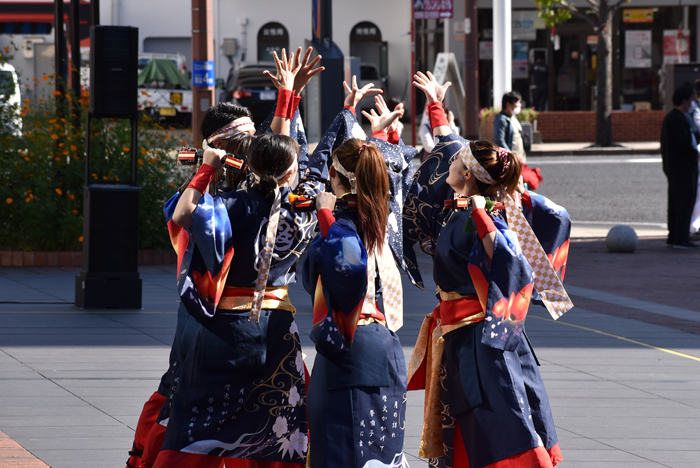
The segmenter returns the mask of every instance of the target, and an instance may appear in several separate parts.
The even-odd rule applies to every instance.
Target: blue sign
[[[192,79],[193,86],[209,87],[213,87],[215,84],[214,60],[210,61],[193,61],[193,72]]]

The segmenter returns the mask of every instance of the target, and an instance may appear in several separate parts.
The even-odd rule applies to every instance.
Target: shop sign
[[[596,46],[598,43],[598,36],[596,35],[587,35],[587,45]]]
[[[215,85],[214,66],[215,62],[213,61],[193,61],[193,66],[192,70],[193,74],[192,79],[192,86],[211,87]]]
[[[635,9],[623,9],[623,23],[653,23],[654,13],[652,8],[639,8]]]
[[[413,0],[414,8],[414,19],[434,19],[453,18],[453,0]]]
[[[627,30],[625,38],[625,68],[647,68],[651,67],[652,61],[651,57],[652,41],[652,32],[649,30]]]
[[[521,42],[513,42],[512,45],[513,58],[512,63],[512,79],[527,79],[528,77],[529,66],[528,57],[528,42],[523,41]]]
[[[545,28],[543,20],[537,16],[537,10],[517,10],[512,12],[512,40],[536,40],[536,30]]]
[[[493,41],[479,41],[479,60],[493,60]]]
[[[690,30],[664,30],[664,47],[663,64],[690,63],[690,51],[689,47],[690,35]]]

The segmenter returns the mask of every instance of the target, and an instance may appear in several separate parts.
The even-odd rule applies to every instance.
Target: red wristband
[[[344,109],[348,109],[353,115],[356,115],[356,110],[354,106],[345,106]]]
[[[399,133],[397,129],[394,130],[388,133],[388,142],[394,144],[398,144],[400,140],[400,138]]]
[[[280,117],[291,120],[291,117],[289,117],[288,113],[293,102],[294,96],[294,90],[280,89],[278,94],[277,105],[275,113],[275,117]]]
[[[533,207],[531,197],[528,191],[526,190],[522,193],[521,197],[522,199],[522,203],[527,206],[532,210]]]
[[[287,115],[291,121],[292,118],[293,119],[300,102],[301,98],[301,96],[296,96],[298,95],[294,94],[293,98],[290,102],[290,106],[288,110]]]
[[[473,209],[471,216],[475,223],[480,239],[483,239],[487,234],[496,230],[495,224],[491,218],[486,212],[483,208]]]
[[[387,141],[388,139],[388,135],[386,131],[382,130],[383,131],[377,131],[373,133],[371,137],[374,138],[381,139],[379,140]]]
[[[196,174],[188,185],[188,187],[196,190],[202,194],[205,192],[207,187],[213,178],[215,174],[217,169],[205,163],[201,165],[201,166]]]
[[[323,208],[317,211],[317,215],[319,224],[319,228],[322,236],[325,239],[331,226],[335,221],[332,211],[328,208]]]
[[[442,103],[438,102],[434,102],[429,104],[428,105],[428,115],[430,121],[431,129],[442,126],[450,126],[446,116]]]

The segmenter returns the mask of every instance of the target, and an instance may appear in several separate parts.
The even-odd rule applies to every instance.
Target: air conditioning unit
[[[22,40],[22,47],[23,57],[27,59],[32,59],[34,56],[34,44],[39,43],[44,43],[45,39],[42,37],[24,37]]]

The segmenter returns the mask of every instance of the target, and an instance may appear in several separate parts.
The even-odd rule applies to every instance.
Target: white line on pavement
[[[645,226],[656,227],[666,229],[667,225],[666,223],[643,222],[627,221],[590,221],[576,220],[572,220],[572,224],[583,224],[606,225],[616,225],[620,224],[636,226]]]

